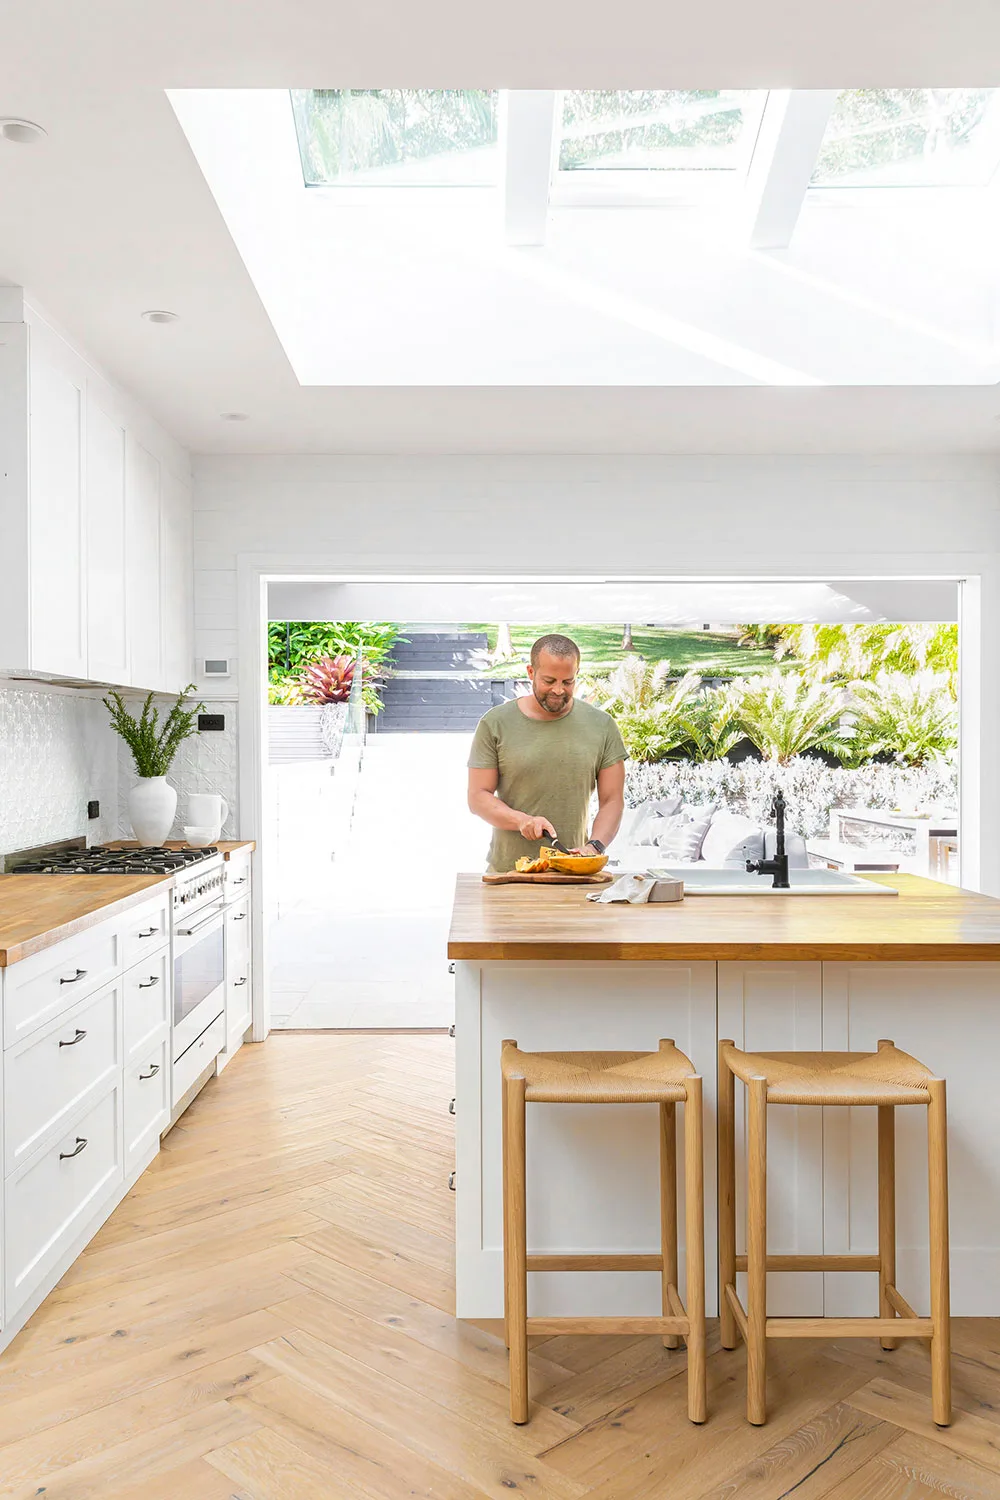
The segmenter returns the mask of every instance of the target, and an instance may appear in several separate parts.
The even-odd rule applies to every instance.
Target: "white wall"
[[[194,460],[196,655],[238,656],[237,561],[241,555],[296,573],[617,575],[825,577],[970,574],[983,578],[983,746],[1000,740],[1000,465],[989,457],[634,457],[354,458],[291,456],[199,457]],[[1000,894],[1000,794],[987,771],[982,785],[982,819],[991,864],[982,885]]]

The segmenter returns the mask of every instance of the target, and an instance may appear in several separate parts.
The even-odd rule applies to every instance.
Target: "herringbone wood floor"
[[[934,1496],[1000,1498],[1000,1324],[972,1319],[956,1324],[956,1421],[947,1432],[930,1423],[926,1354],[909,1346],[884,1355],[873,1342],[771,1345],[770,1424],[757,1430],[743,1421],[743,1354],[715,1349],[709,1363],[710,1420],[702,1429],[686,1423],[682,1352],[665,1352],[655,1340],[559,1338],[535,1344],[532,1379],[537,1411],[528,1427],[514,1429],[507,1420],[505,1349],[496,1335],[453,1319],[451,1146],[452,1043],[439,1036],[284,1034],[242,1052],[197,1100],[147,1173],[0,1361],[0,1495],[51,1500],[404,1500],[479,1500],[518,1492],[550,1500],[696,1500],[820,1500],[928,1500]]]

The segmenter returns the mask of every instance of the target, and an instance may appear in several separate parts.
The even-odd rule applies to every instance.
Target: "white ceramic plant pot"
[[[165,776],[140,778],[138,784],[129,792],[129,814],[134,834],[140,845],[147,847],[162,845],[168,837],[175,817],[178,795],[176,790],[167,783]]]

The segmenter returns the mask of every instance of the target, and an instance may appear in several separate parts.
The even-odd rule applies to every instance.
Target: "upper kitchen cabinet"
[[[186,455],[122,393],[116,391],[39,316],[26,307],[24,320],[0,323],[0,520],[5,568],[0,595],[0,668],[150,690],[177,691],[192,677],[191,500]]]

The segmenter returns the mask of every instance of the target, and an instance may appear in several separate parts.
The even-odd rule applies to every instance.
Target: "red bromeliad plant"
[[[355,659],[345,654],[332,657],[323,657],[305,666],[301,678],[303,695],[310,703],[325,704],[346,702],[350,696],[356,664]]]

